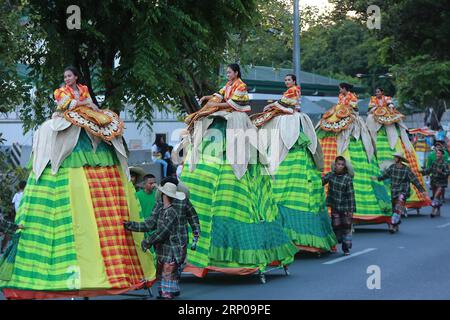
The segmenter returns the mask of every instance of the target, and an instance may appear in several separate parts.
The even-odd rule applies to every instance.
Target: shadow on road
[[[229,286],[240,286],[244,285],[249,286],[265,286],[261,282],[258,274],[245,275],[245,276],[228,275],[219,273],[211,273],[203,278],[199,278],[193,275],[187,274],[183,274],[181,279],[182,284],[200,284],[203,286],[214,286],[218,285]],[[282,269],[278,270],[274,270],[266,274],[267,284],[278,279],[287,277]]]

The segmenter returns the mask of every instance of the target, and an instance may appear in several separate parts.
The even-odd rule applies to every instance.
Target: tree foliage
[[[5,113],[27,100],[31,88],[23,78],[18,75],[17,66],[18,57],[24,56],[26,52],[25,47],[25,39],[28,29],[22,25],[21,15],[19,13],[21,9],[18,4],[11,1],[5,1],[1,0],[0,5],[0,113]]]
[[[27,169],[19,167],[15,168],[12,164],[7,153],[1,150],[0,151],[0,207],[6,215],[15,210],[11,201],[16,191],[16,187],[18,183],[22,180],[26,181],[30,172]],[[4,140],[0,132],[0,146],[3,146]]]
[[[335,14],[341,18],[350,11],[356,12],[356,17],[363,22],[367,20],[367,7],[374,4],[379,6],[381,10],[381,29],[371,31],[382,46],[380,53],[381,63],[389,67],[394,74],[398,97],[402,104],[411,103],[422,109],[433,107],[438,115],[442,115],[450,99],[449,83],[450,33],[450,2],[443,0],[378,0],[374,1],[360,0],[330,0],[337,8]]]
[[[76,1],[81,10],[81,29],[72,31],[67,28],[67,8],[74,1],[0,0],[1,9],[0,14],[0,112],[4,112],[21,103],[21,116],[27,129],[42,122],[52,111],[52,91],[62,83],[62,69],[70,63],[80,69],[93,96],[104,96],[103,106],[121,112],[126,104],[134,105],[133,111],[138,121],[151,124],[155,108],[162,110],[169,105],[179,111],[191,112],[199,108],[195,98],[217,89],[220,63],[237,61],[243,64],[261,65],[277,67],[292,67],[293,35],[292,2],[276,0],[159,0]],[[301,61],[303,70],[358,83],[357,73],[377,75],[360,80],[367,86],[383,86],[388,94],[396,94],[402,103],[411,102],[421,107],[444,105],[449,96],[445,81],[450,52],[449,1],[443,0],[329,0],[335,7],[323,14],[313,7],[301,8]],[[366,25],[368,5],[379,5],[382,14],[381,29],[369,30]],[[29,66],[27,77],[20,77],[16,71],[17,62]],[[378,75],[393,72],[394,79],[380,79]]]
[[[76,3],[81,8],[81,28],[72,30],[67,27],[67,19],[72,17],[67,8],[74,3],[70,0],[50,1],[29,0],[24,7],[16,8],[16,15],[26,16],[30,35],[25,38],[27,53],[18,52],[16,60],[27,64],[30,68],[27,78],[36,88],[32,102],[21,109],[21,115],[27,130],[49,116],[53,106],[46,107],[51,101],[51,94],[62,82],[62,71],[65,66],[73,65],[79,69],[93,96],[104,95],[103,106],[120,112],[128,102],[134,105],[133,112],[138,120],[151,124],[154,108],[163,109],[168,105],[191,112],[197,107],[195,96],[209,92],[215,83],[227,40],[234,31],[242,29],[251,21],[251,13],[255,11],[255,0],[222,0],[218,1],[200,0],[153,0],[145,1],[135,0],[95,1],[81,0]]]

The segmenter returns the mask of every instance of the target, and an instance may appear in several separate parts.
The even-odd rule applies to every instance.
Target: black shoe
[[[179,292],[181,291],[176,291],[178,292],[174,292],[172,293],[174,297],[179,297],[181,293]]]
[[[394,226],[390,224],[389,227],[389,231],[391,234],[395,233],[395,231]]]

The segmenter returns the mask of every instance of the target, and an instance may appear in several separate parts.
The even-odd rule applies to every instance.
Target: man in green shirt
[[[141,212],[140,216],[142,220],[146,219],[152,214],[153,208],[156,202],[155,195],[156,180],[154,175],[149,174],[144,176],[143,180],[144,188],[136,193],[136,195],[140,203],[141,207]]]
[[[444,152],[443,157],[445,162],[449,163],[449,156],[445,141],[439,141],[439,140],[435,142],[434,149],[436,149],[432,152],[430,154],[427,159],[427,163],[426,168],[430,168],[433,163],[436,159],[436,150],[439,149],[443,151]]]

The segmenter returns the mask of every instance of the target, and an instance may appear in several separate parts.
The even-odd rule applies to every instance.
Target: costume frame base
[[[40,299],[38,300],[47,299],[82,298],[87,298],[99,296],[112,295],[132,295],[127,292],[144,289],[150,289],[156,280],[145,282],[131,288],[121,289],[110,289],[90,290],[70,291],[60,292],[44,291],[22,290],[8,288],[4,288],[2,291],[6,299],[11,300],[21,300],[25,299],[27,300]]]
[[[212,272],[215,273],[221,273],[230,275],[249,276],[254,275],[258,275],[262,284],[266,284],[266,274],[273,272],[277,270],[283,270],[286,276],[290,276],[290,273],[287,265],[283,265],[278,263],[272,263],[264,270],[257,268],[218,268],[214,267],[200,268],[187,264],[183,271],[183,274],[190,273],[197,277],[202,278],[206,277],[208,273]]]

